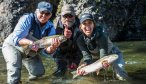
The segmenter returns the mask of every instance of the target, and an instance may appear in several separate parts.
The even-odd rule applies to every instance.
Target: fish
[[[68,39],[63,35],[51,35],[53,36],[48,36],[41,38],[43,39],[37,40],[32,44],[38,45],[37,46],[40,48],[38,49],[45,48],[51,46],[52,40],[54,38],[56,38],[60,40],[60,43],[62,43],[66,41]],[[34,45],[24,45],[26,46],[22,46],[24,50],[24,52],[27,56],[31,50],[31,47]]]
[[[94,62],[93,63],[83,67],[80,69],[78,70],[84,70],[85,72],[84,76],[85,75],[86,75],[93,72],[97,72],[97,76],[99,73],[100,69],[104,68],[102,64],[102,63],[106,61],[106,63],[107,61],[110,66],[114,61],[118,59],[118,55],[116,54],[113,54],[105,56]],[[73,79],[74,79],[79,76],[81,75],[77,74],[77,71],[74,71],[70,73],[74,74],[73,75]]]

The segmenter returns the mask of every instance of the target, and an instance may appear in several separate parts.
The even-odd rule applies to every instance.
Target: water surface
[[[53,71],[56,69],[56,65],[52,59],[42,57],[43,61],[46,71],[45,75],[42,77],[34,81],[28,81],[28,73],[27,71],[23,66],[22,71],[22,79],[21,77],[22,84],[145,84],[146,82],[146,45],[146,41],[139,41],[135,42],[125,42],[115,43],[118,45],[122,52],[123,52],[126,65],[125,68],[128,73],[128,75],[133,79],[130,81],[120,81],[114,78],[113,73],[110,68],[106,75],[104,70],[101,70],[99,75],[97,77],[95,73],[87,75],[88,76],[84,76],[78,77],[79,78],[73,80],[72,77],[72,75],[68,72],[66,76],[63,78],[57,78],[53,76],[52,75]],[[7,75],[6,69],[6,65],[2,55],[1,50],[0,51],[0,84],[6,84],[6,73]]]

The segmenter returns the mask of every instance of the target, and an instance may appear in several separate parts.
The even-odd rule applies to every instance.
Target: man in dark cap
[[[69,4],[67,4],[63,6],[61,11],[61,15],[58,17],[56,27],[56,33],[59,34],[63,34],[67,39],[67,41],[61,44],[54,54],[54,57],[56,61],[57,65],[57,69],[54,73],[55,76],[63,76],[67,70],[67,69],[72,70],[72,69],[76,69],[79,64],[82,57],[82,55],[77,46],[76,41],[77,37],[80,35],[79,28],[79,21],[75,14],[75,12],[73,6]]]
[[[37,52],[38,52],[38,46],[34,44],[34,42],[36,39],[40,39],[45,36],[49,36],[54,35],[56,34],[55,29],[53,24],[49,19],[51,18],[52,14],[52,5],[48,2],[43,2],[45,1],[38,3],[37,9],[36,9],[35,13],[26,14],[21,17],[16,25],[14,30],[5,40],[3,44],[2,51],[4,57],[6,62],[7,68],[7,83],[10,84],[19,84],[21,79],[21,76],[22,62],[28,71],[30,76],[29,75],[29,80],[32,80],[43,75],[45,71],[41,60]],[[55,50],[60,44],[59,40],[55,39],[52,41],[52,45],[46,48],[41,50],[41,53],[45,55],[48,55],[49,53],[53,53]],[[33,46],[29,47],[31,50],[29,54],[26,54],[22,46],[26,46],[24,45],[31,45]],[[32,53],[34,54],[31,54]]]

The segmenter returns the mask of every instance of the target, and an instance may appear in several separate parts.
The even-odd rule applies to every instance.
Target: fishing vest
[[[34,13],[30,13],[30,14],[28,14],[33,19],[31,20],[32,25],[31,28],[30,28],[29,33],[31,35],[37,39],[41,39],[42,37],[47,36],[49,32],[50,33],[50,30],[51,28],[49,28],[47,30],[45,30],[45,33],[42,36],[41,31],[39,27],[39,24],[37,23]],[[27,13],[26,13],[27,14]]]

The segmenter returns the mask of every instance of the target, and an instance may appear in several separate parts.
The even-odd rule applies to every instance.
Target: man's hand
[[[81,69],[87,65],[88,64],[84,64],[80,65],[77,69],[77,74],[80,75],[85,75],[86,72],[83,70]]]
[[[107,60],[104,60],[102,63],[103,68],[106,69],[110,66],[110,65]]]
[[[69,28],[65,27],[64,32],[64,36],[69,39],[69,37],[70,39],[72,35],[72,31],[70,30],[69,29]]]
[[[51,46],[47,47],[46,50],[48,53],[52,53],[58,48],[60,44],[60,40],[56,38],[52,38],[52,41]]]
[[[31,49],[31,50],[37,52],[39,48],[40,47],[33,42],[31,40],[29,44]]]

